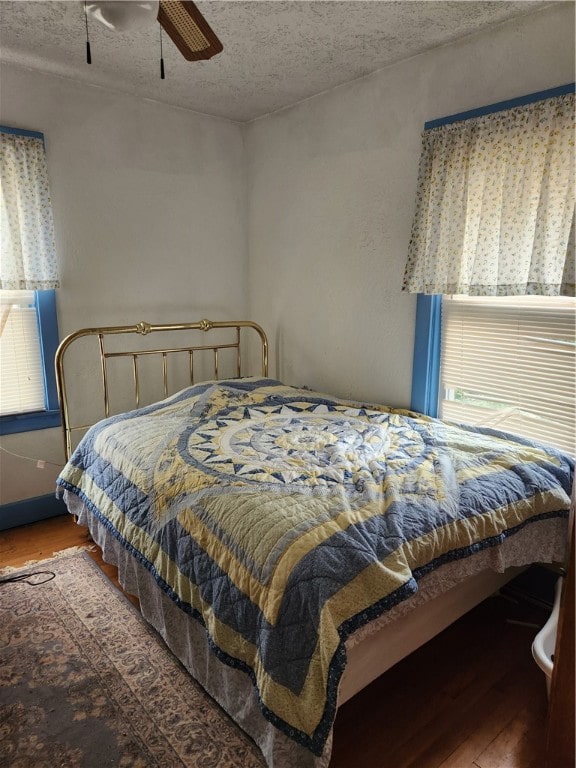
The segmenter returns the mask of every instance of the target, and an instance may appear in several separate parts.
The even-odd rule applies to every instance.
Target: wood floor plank
[[[425,728],[418,732],[418,746],[413,745],[408,753],[405,744],[399,745],[392,754],[395,768],[437,768],[455,750],[468,740],[479,728],[479,723],[484,727],[484,719],[489,716],[492,708],[498,706],[502,700],[502,695],[494,685],[505,672],[502,665],[495,668],[493,664],[491,669],[487,667],[483,680],[475,680],[473,685],[441,710],[434,708],[435,715]],[[512,712],[508,715],[504,707],[504,716],[512,716]]]
[[[475,758],[474,764],[479,768],[514,768],[519,764],[535,768],[544,764],[544,743],[542,739],[537,739],[534,732],[535,717],[533,711],[523,706],[481,754]]]
[[[24,526],[0,531],[0,567],[10,566],[15,567],[23,566],[27,561],[41,560],[52,557],[55,553],[74,546],[85,546],[91,542],[86,529],[77,525],[71,515],[65,515],[44,520]]]
[[[464,717],[464,722],[461,726],[460,743],[447,757],[436,764],[440,768],[459,768],[476,765],[479,758],[517,716],[517,712],[522,709],[525,697],[525,690],[520,681],[516,667],[510,672],[508,689],[503,691],[493,686],[475,707],[470,708]],[[545,720],[545,696],[543,688],[540,693],[541,709],[541,721]],[[443,746],[449,746],[449,738]]]
[[[428,737],[428,746],[424,749],[424,744],[417,755],[413,755],[407,764],[407,768],[426,767],[460,768],[472,764],[475,758],[493,739],[502,728],[502,723],[513,717],[510,707],[510,700],[492,687],[477,699],[473,698],[462,708],[451,711],[443,729]]]

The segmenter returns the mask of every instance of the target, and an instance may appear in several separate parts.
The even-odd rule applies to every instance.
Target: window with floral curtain
[[[43,135],[39,133],[0,126],[0,416],[0,434],[56,426],[59,420],[53,361],[58,338],[54,288],[59,286],[53,222]]]
[[[575,187],[574,92],[509,109],[435,127],[424,132],[414,219],[403,287],[404,291],[428,294],[503,295],[574,295],[574,223]]]
[[[412,408],[445,419],[496,428],[553,445],[576,455],[576,310],[574,264],[575,153],[574,148],[574,84],[427,123],[423,136],[416,204],[403,290],[419,293],[414,354]]]

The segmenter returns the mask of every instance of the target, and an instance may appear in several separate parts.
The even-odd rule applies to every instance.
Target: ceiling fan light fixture
[[[158,22],[187,61],[208,60],[223,50],[223,46],[193,1],[185,0],[84,0],[87,42],[87,59],[89,64],[91,58],[89,49],[88,30],[88,17],[114,31],[131,31]]]
[[[93,18],[108,28],[115,31],[132,31],[136,29],[151,25],[157,21],[159,9],[159,0],[132,0],[90,1],[86,2],[86,12]]]

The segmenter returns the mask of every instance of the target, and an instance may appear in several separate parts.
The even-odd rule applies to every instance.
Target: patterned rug
[[[85,553],[74,553],[3,575],[12,577],[37,570],[55,573],[55,578],[33,586],[23,581],[0,583],[0,766],[14,768],[101,768],[117,766],[124,768],[145,768],[149,766],[208,768],[260,768],[265,764],[258,749],[192,679],[131,604]],[[41,582],[49,576],[34,576],[29,581]]]

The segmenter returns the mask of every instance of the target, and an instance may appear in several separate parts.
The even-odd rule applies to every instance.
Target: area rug
[[[0,766],[14,768],[101,768],[116,766],[124,768],[145,768],[149,766],[199,768],[262,768],[264,761],[257,748],[187,673],[154,630],[147,625],[133,606],[84,552],[52,559],[9,574],[10,578],[34,571],[54,572],[54,579],[38,575],[29,579],[35,586],[24,581],[0,583]]]

